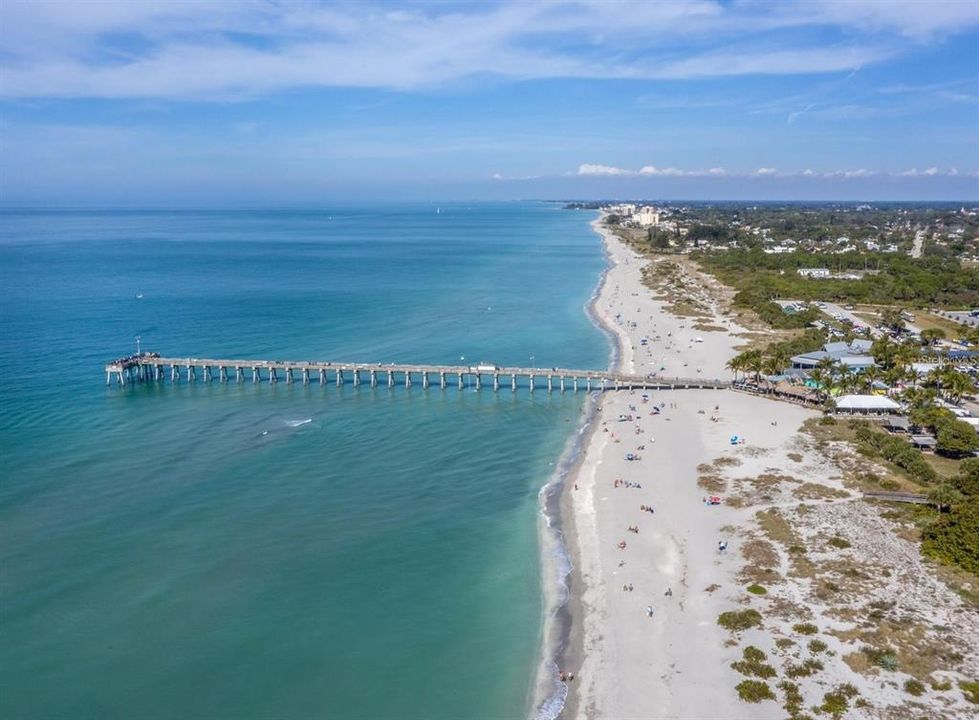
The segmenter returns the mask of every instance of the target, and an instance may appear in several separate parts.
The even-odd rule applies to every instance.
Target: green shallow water
[[[539,203],[428,207],[183,211],[4,211],[0,241],[0,441],[6,470],[0,488],[0,710],[4,717],[505,718],[526,716],[539,650],[542,611],[536,496],[577,422],[584,395],[489,391],[284,385],[104,387],[103,362],[131,350],[134,336],[164,354],[406,362],[474,361],[588,367],[605,367],[608,345],[582,312],[605,261],[584,216]]]

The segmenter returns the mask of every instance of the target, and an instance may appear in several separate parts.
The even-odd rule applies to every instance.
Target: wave
[[[312,422],[312,418],[308,418],[303,420],[292,420],[286,421],[286,425],[293,428],[299,427],[308,424]]]
[[[561,504],[569,478],[573,476],[590,435],[598,406],[597,393],[587,396],[578,430],[568,441],[551,478],[541,489],[538,496],[540,505],[541,528],[542,576],[545,614],[543,626],[541,659],[534,688],[533,720],[555,720],[563,709],[568,693],[568,685],[559,679],[560,661],[569,649],[571,637],[570,592],[568,578],[574,568],[566,542],[562,522]]]

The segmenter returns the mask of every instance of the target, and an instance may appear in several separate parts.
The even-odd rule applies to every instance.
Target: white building
[[[660,215],[653,207],[647,206],[643,206],[639,211],[639,212],[632,216],[632,220],[637,223],[640,227],[648,227],[659,224],[660,219]]]
[[[827,268],[798,268],[797,273],[801,276],[811,278],[825,279],[830,277],[830,270]]]

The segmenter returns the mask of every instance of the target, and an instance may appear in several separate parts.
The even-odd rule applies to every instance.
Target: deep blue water
[[[439,363],[472,362],[605,367],[608,345],[583,312],[605,261],[584,214],[528,203],[431,206],[205,211],[5,210],[0,213],[0,455],[0,716],[7,718],[514,718],[526,716],[539,648],[542,611],[537,530],[537,490],[546,482],[580,412],[583,396],[526,392],[317,386],[188,384],[105,388],[103,363],[135,349],[133,338],[162,355]]]

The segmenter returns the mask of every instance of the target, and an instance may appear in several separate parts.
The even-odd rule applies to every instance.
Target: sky
[[[0,202],[8,204],[179,204],[393,200],[631,198],[709,200],[979,200],[979,3],[974,0],[676,0],[672,2],[581,0],[474,2],[314,2],[306,0],[145,1],[5,0],[0,4]]]

